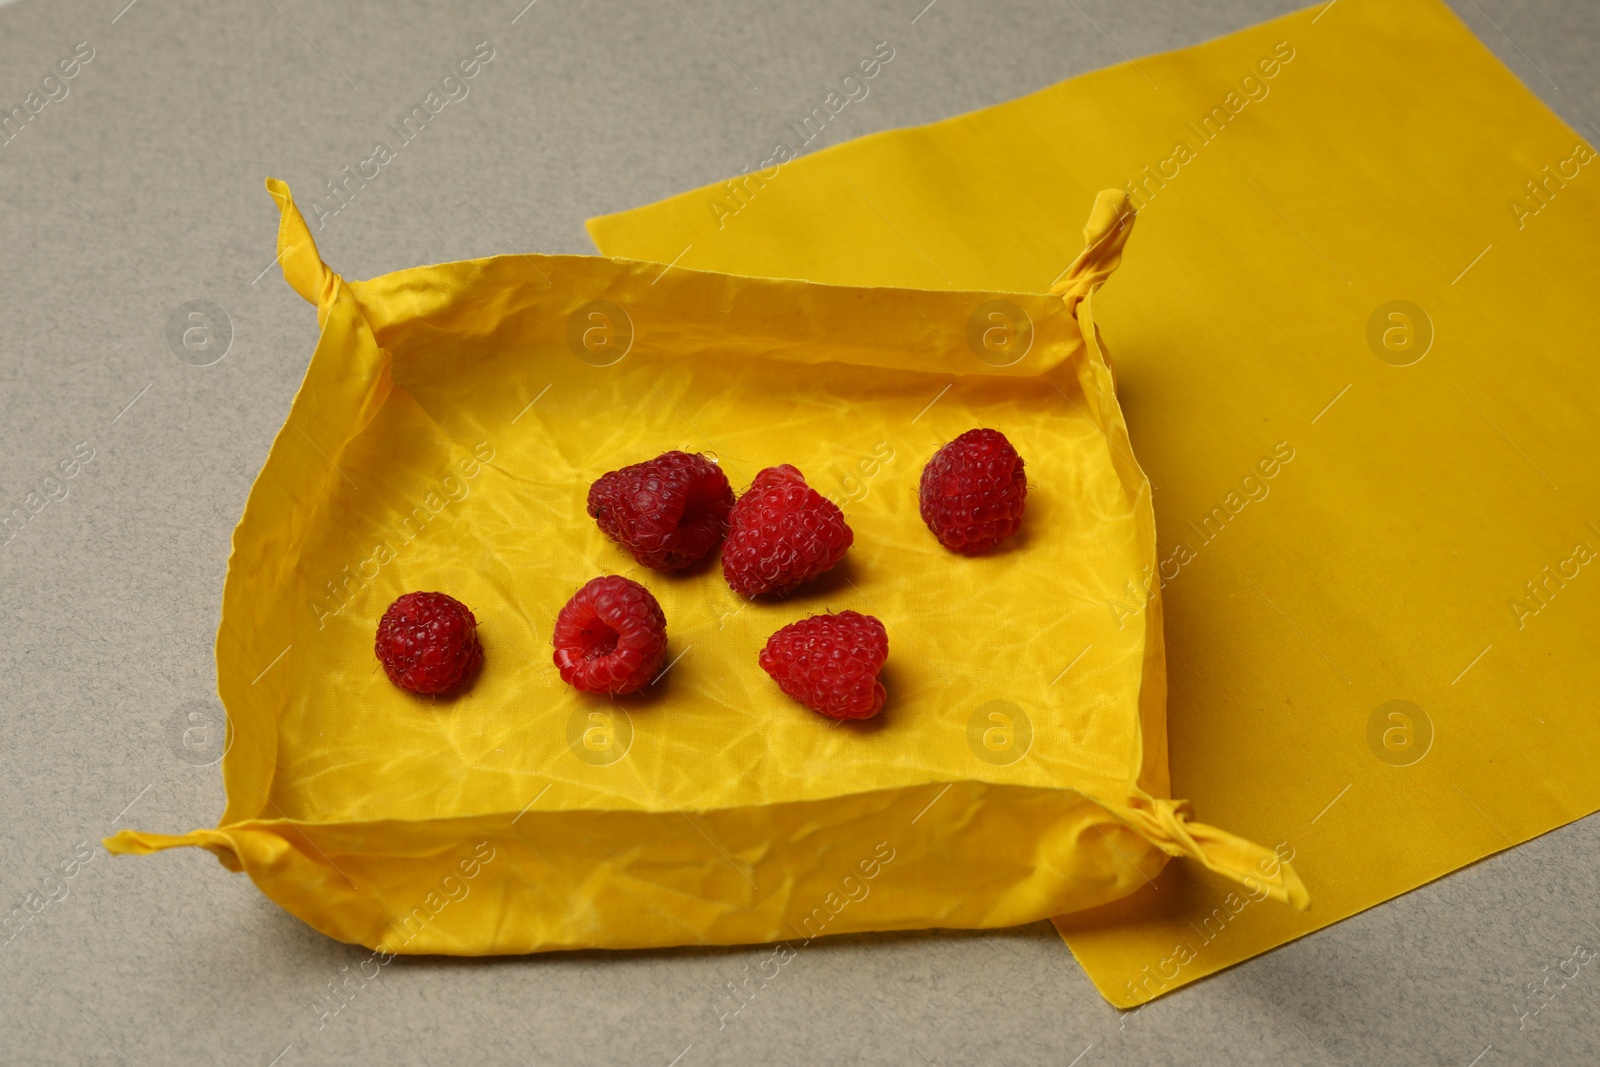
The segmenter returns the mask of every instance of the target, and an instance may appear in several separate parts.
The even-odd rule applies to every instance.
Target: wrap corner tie
[[[244,868],[229,834],[213,829],[198,829],[182,835],[157,834],[125,829],[113,835],[102,839],[102,844],[112,855],[146,855],[159,851],[182,847],[201,847],[214,854],[226,868],[237,873]]]
[[[278,258],[286,282],[303,298],[317,307],[319,323],[323,323],[340,285],[340,278],[321,259],[305,219],[295,203],[289,186],[281,180],[269,177],[264,181],[267,189],[280,209],[280,222],[277,236]]]
[[[1274,851],[1218,828],[1191,820],[1192,809],[1188,801],[1139,796],[1133,799],[1128,807],[1118,807],[1115,811],[1129,826],[1170,855],[1196,860],[1208,869],[1241,884],[1252,895],[1259,893],[1299,911],[1308,910],[1310,903],[1309,891],[1291,865]]]
[[[1098,288],[1120,265],[1123,250],[1137,215],[1126,192],[1114,188],[1099,192],[1084,230],[1085,248],[1049,288],[1051,293],[1062,297],[1070,310],[1075,311],[1077,303]]]

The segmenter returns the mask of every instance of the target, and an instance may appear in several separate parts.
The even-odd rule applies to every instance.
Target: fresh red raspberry
[[[834,567],[853,542],[853,533],[839,508],[807,485],[801,472],[789,464],[760,470],[753,483],[732,508],[722,560],[724,576],[734,591],[748,598],[767,593],[784,593]]]
[[[659,572],[682,569],[705,557],[722,541],[734,495],[723,471],[703,455],[671,450],[651,460],[606,473],[589,488],[587,510],[607,536],[625,546],[638,562]]]
[[[477,634],[476,618],[464,604],[445,594],[436,592],[413,592],[401,596],[385,611],[376,630],[375,653],[390,680],[402,689],[421,694],[445,694],[457,689],[470,680],[482,662],[483,650]]]
[[[603,576],[591,580],[571,598],[558,615],[553,632],[554,661],[563,680],[581,691],[619,695],[634,692],[651,682],[659,670],[667,647],[666,621],[659,604],[646,587],[621,576]]]
[[[920,515],[945,548],[964,554],[978,554],[994,547],[1017,532],[1024,510],[1027,486],[1023,460],[1001,432],[991,429],[972,429],[940,448],[922,470],[920,486]]]
[[[816,712],[833,719],[867,719],[881,711],[887,692],[877,677],[888,655],[886,628],[878,619],[851,611],[835,614],[814,616],[780,629],[769,638],[758,659],[763,669],[776,680],[785,693]]]

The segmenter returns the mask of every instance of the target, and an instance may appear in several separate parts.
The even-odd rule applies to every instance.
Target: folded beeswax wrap
[[[1292,857],[1317,897],[1310,913],[1258,906],[1231,886],[1182,864],[1118,904],[1057,921],[1080,962],[1111,1001],[1130,1007],[1600,808],[1597,626],[1600,622],[1600,471],[1596,467],[1600,316],[1600,166],[1586,140],[1556,118],[1437,0],[1338,0],[1196,47],[1089,74],[1010,103],[928,126],[877,135],[589,225],[604,252],[734,271],[862,285],[1034,289],[1056,275],[1063,258],[1054,238],[1090,190],[1123,187],[1140,211],[1138,249],[1096,310],[1113,349],[1133,444],[1155,487],[1159,562],[1145,580],[1165,600],[1173,787],[1212,819]],[[1104,599],[1106,618],[1137,626],[1147,588],[1136,582]]]
[[[1129,625],[1099,608],[1156,562],[1149,485],[1133,459],[1093,321],[1093,294],[1117,266],[1134,219],[1122,192],[1096,200],[1082,254],[1055,284],[1016,294],[849,288],[735,277],[590,256],[509,256],[409,269],[366,281],[345,281],[322,263],[285,185],[268,182],[281,209],[280,256],[288,282],[317,308],[322,337],[236,529],[217,644],[218,688],[231,721],[221,824],[179,836],[124,831],[106,842],[117,853],[204,846],[318,931],[389,953],[477,954],[793,940],[858,930],[1011,925],[1104,903],[1135,890],[1179,854],[1236,879],[1247,897],[1306,906],[1306,889],[1277,852],[1200,823],[1168,792],[1159,602]],[[764,466],[793,462],[845,507],[856,542],[840,567],[786,598],[744,602],[712,566],[667,576],[640,569],[584,512],[593,479],[671,448],[710,449],[740,487]],[[620,700],[566,688],[550,661],[549,634],[560,606],[590,577],[625,572],[651,587],[668,617],[670,663],[644,693]],[[974,425],[1003,426],[1027,459],[1031,490],[1024,528],[999,551],[969,559],[942,550],[917,515],[917,473],[939,443]],[[889,629],[888,706],[870,723],[836,724],[795,705],[756,664],[769,634],[810,614],[847,608],[878,615]],[[373,657],[375,623],[400,593],[445,590],[475,609],[487,649],[471,689],[450,701],[415,697],[390,684]]]

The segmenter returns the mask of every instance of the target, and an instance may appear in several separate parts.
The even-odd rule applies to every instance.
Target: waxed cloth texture
[[[1167,796],[1160,602],[1131,624],[1108,617],[1103,603],[1155,562],[1150,490],[1130,451],[1107,363],[1092,337],[1092,292],[1118,264],[1134,219],[1121,193],[1095,199],[1084,246],[1071,226],[1058,235],[1065,249],[1085,248],[1051,292],[1009,294],[851,288],[742,278],[597,257],[516,255],[430,266],[348,283],[323,264],[286,185],[267,183],[281,210],[280,251],[286,280],[317,308],[321,339],[236,530],[217,644],[218,687],[233,727],[223,768],[229,802],[218,827],[177,836],[125,831],[107,842],[117,852],[201,845],[320,931],[387,951],[467,954],[766,941],[856,930],[1016,924],[1114,899],[1145,883],[1173,855],[1186,855],[1303,908],[1306,890],[1268,851],[1201,823]],[[674,447],[712,453],[741,488],[763,467],[790,462],[844,506],[857,542],[838,569],[781,601],[741,601],[712,565],[669,576],[642,570],[585,515],[586,490],[598,475]],[[651,587],[668,617],[670,668],[636,700],[580,694],[562,684],[549,656],[552,619],[578,586],[600,573],[624,573]],[[872,723],[836,725],[791,702],[756,665],[761,644],[780,626],[817,612],[850,609],[879,616],[890,630],[889,705]],[[1028,521],[1000,551],[970,560],[942,550],[917,516],[917,473],[940,443],[975,425],[1002,427],[1029,463]],[[480,675],[455,699],[423,700],[391,686],[373,658],[374,624],[398,594],[417,589],[450,593],[475,611],[486,653]],[[1026,345],[996,350],[971,340],[998,300]]]

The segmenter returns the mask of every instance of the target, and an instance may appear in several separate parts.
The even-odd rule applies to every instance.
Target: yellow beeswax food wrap
[[[1108,366],[1093,338],[1091,294],[1118,264],[1133,218],[1121,193],[1102,194],[1089,221],[1086,250],[1047,294],[950,293],[749,279],[590,256],[509,256],[410,269],[367,281],[344,281],[322,263],[286,185],[268,183],[282,210],[279,250],[287,281],[317,307],[323,335],[236,530],[217,645],[218,687],[232,725],[221,825],[178,837],[124,831],[106,843],[120,853],[199,844],[320,932],[389,952],[469,954],[773,941],[868,929],[1005,926],[1108,902],[1135,890],[1179,854],[1241,881],[1240,897],[1306,906],[1306,889],[1275,853],[1189,819],[1187,806],[1168,798],[1160,605],[1126,621],[1108,618],[1102,604],[1155,564],[1149,485],[1132,458]],[[712,451],[738,486],[764,467],[790,461],[845,507],[856,544],[836,570],[782,601],[743,602],[712,567],[670,576],[640,569],[584,512],[592,479],[672,447]],[[638,700],[580,694],[561,683],[547,645],[558,609],[590,577],[625,572],[651,587],[669,619],[669,666]],[[756,663],[766,638],[785,623],[844,608],[877,615],[889,628],[888,707],[877,721],[836,725],[787,699]],[[974,426],[1001,427],[1027,459],[1030,493],[1024,529],[994,554],[971,559],[943,551],[918,517],[917,476],[939,444]],[[400,593],[445,590],[475,610],[486,651],[473,687],[454,701],[417,698],[391,685],[373,657],[375,623]]]
[[[1173,786],[1210,818],[1290,855],[1318,898],[1310,913],[1239,904],[1232,887],[1181,863],[1118,904],[1057,921],[1075,954],[1109,1000],[1130,1007],[1600,808],[1599,721],[1600,539],[1596,337],[1600,335],[1600,165],[1586,140],[1556,118],[1437,0],[1338,0],[1203,45],[1078,77],[1017,101],[929,126],[868,137],[758,174],[734,206],[724,185],[590,223],[606,254],[682,257],[681,265],[849,284],[1031,290],[1061,269],[1054,240],[1076,200],[1106,186],[1129,189],[1140,211],[1138,252],[1095,308],[1113,347],[1133,444],[1152,481],[1159,537],[1156,582],[1167,608]],[[1142,601],[1137,587],[1105,598],[1107,617],[1131,618]]]

